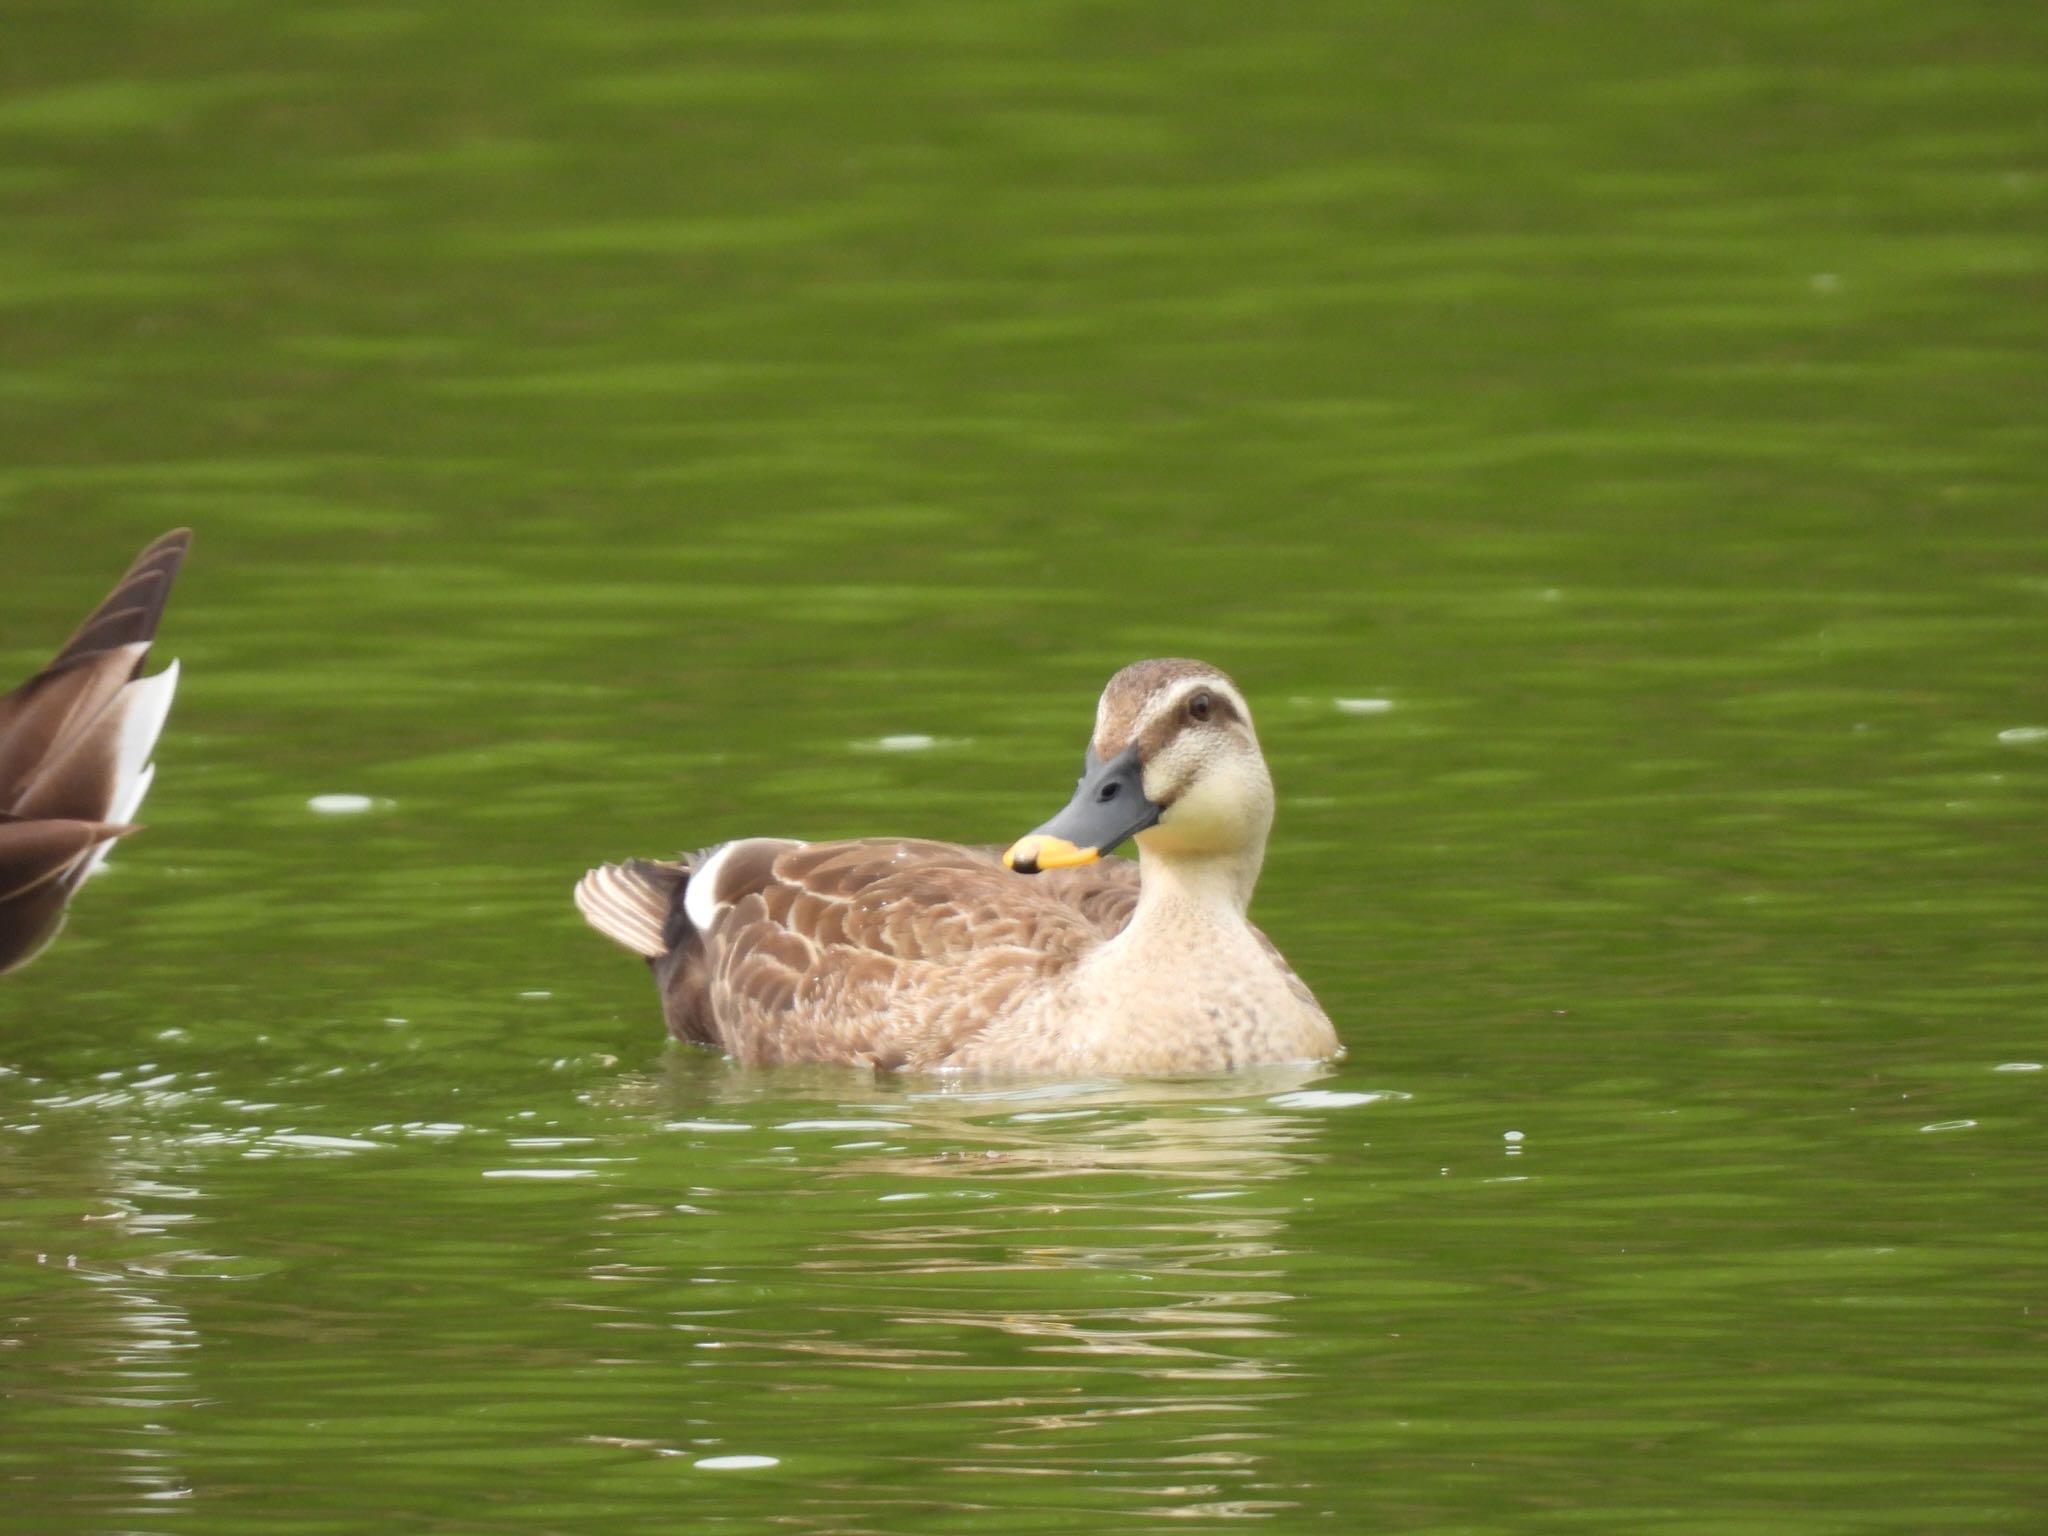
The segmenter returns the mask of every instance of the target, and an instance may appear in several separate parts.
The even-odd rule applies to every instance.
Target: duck
[[[746,1067],[819,1062],[901,1072],[1047,1077],[1194,1075],[1329,1058],[1341,1050],[1330,1019],[1275,946],[1247,917],[1275,811],[1274,789],[1243,692],[1221,669],[1193,659],[1145,659],[1117,671],[1101,694],[1078,785],[1064,809],[1004,849],[889,836],[818,842],[779,837],[736,838],[675,859],[634,858],[588,870],[573,900],[588,924],[650,965],[672,1037],[719,1049]],[[1134,839],[1138,861],[1107,855]]]
[[[19,969],[40,954],[60,932],[77,888],[105,861],[115,841],[139,829],[132,822],[154,777],[153,754],[179,680],[176,660],[149,677],[142,675],[168,596],[191,543],[191,531],[177,528],[150,543],[50,662],[0,699],[0,975]]]

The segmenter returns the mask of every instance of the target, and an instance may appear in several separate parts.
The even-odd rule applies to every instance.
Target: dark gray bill
[[[1046,823],[1014,844],[1004,855],[1004,863],[1021,874],[1091,862],[1158,821],[1163,808],[1145,798],[1136,746],[1132,746],[1106,761],[1098,759],[1091,748],[1075,794],[1066,807]]]

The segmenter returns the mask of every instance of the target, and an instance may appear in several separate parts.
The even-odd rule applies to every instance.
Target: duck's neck
[[[1141,879],[1139,899],[1130,925],[1135,932],[1220,926],[1242,926],[1262,860],[1262,849],[1251,849],[1233,855],[1169,856],[1141,853]]]

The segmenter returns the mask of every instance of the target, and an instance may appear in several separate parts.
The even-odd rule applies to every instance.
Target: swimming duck
[[[1064,810],[1004,851],[912,839],[875,838],[816,843],[761,836],[726,842],[674,861],[635,859],[590,870],[574,895],[588,923],[650,963],[673,1036],[722,1048],[741,1063],[836,1062],[876,1068],[1040,1075],[1196,1073],[1331,1056],[1339,1045],[1328,1018],[1270,941],[1245,918],[1274,814],[1274,793],[1243,694],[1220,670],[1195,660],[1143,660],[1116,673],[1101,696],[1079,786]],[[1133,837],[1142,856],[1138,864],[1102,856]]]
[[[177,662],[147,678],[140,676],[169,593],[191,538],[182,528],[151,542],[53,660],[0,700],[0,974],[26,964],[56,937],[77,886],[105,860],[114,840],[136,829],[131,822],[154,776],[150,758],[177,687]]]

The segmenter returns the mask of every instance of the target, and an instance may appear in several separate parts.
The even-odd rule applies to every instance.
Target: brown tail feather
[[[129,826],[77,821],[51,820],[20,821],[0,818],[0,975],[29,961],[53,939],[63,920],[66,902],[88,865],[94,848],[135,829]]]
[[[181,528],[164,534],[142,551],[110,592],[80,626],[45,671],[62,667],[83,657],[153,639],[173,583],[191,544],[191,532]]]
[[[190,545],[190,531],[179,528],[148,545],[52,662],[0,699],[0,811],[84,819],[107,819],[113,812],[113,785],[81,784],[74,790],[57,789],[58,804],[24,805],[23,800],[56,760],[77,748],[79,735],[101,720],[118,730],[118,717],[108,717],[108,707],[141,670],[175,576]]]
[[[23,964],[49,943],[61,926],[69,897],[129,826],[154,773],[149,760],[176,688],[176,663],[147,678],[140,676],[168,596],[192,540],[188,529],[167,533],[147,546],[50,663],[0,699],[0,973]]]
[[[574,901],[590,925],[624,947],[652,960],[668,953],[667,929],[671,910],[689,875],[687,864],[637,858],[589,870],[575,888]]]

